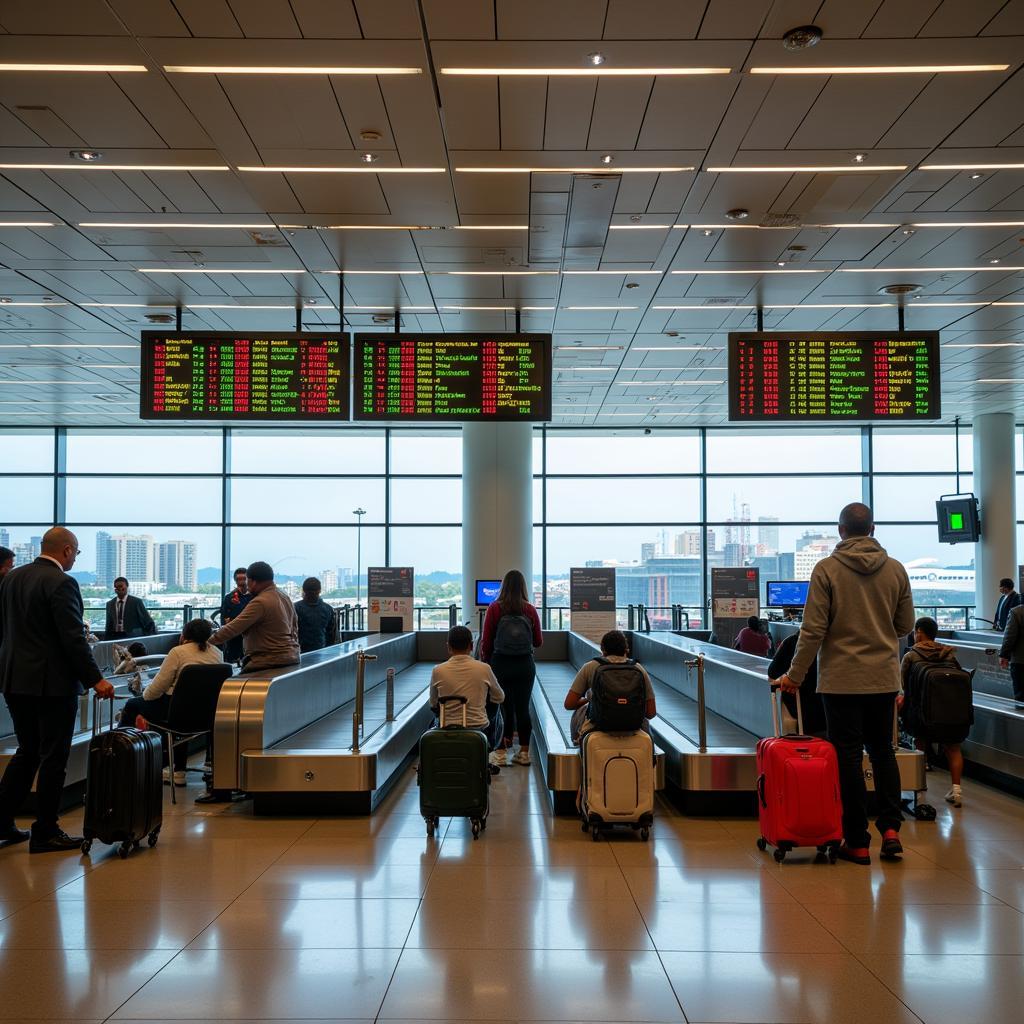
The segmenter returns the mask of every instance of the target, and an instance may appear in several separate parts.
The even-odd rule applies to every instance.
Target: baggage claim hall
[[[0,1022],[214,1021],[685,1022],[689,1024],[988,1024],[1021,1020],[1024,970],[1024,2],[989,0],[1,0],[0,54]]]

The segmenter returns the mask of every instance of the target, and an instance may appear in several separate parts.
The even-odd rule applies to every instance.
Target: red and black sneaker
[[[893,829],[888,829],[883,834],[880,855],[883,859],[893,860],[897,860],[902,857],[904,850],[897,831]]]
[[[837,851],[837,858],[861,865],[870,865],[871,861],[869,847],[857,848],[848,846],[844,841]]]

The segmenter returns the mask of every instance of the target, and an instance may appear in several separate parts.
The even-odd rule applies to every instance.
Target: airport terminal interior
[[[0,710],[0,772],[16,762],[13,594],[53,549],[46,531],[67,527],[84,637],[114,700],[78,699],[60,806],[74,848],[56,852],[19,840],[0,845],[0,1021],[397,1021],[978,1024],[1019,1020],[1024,993],[1024,608],[1024,336],[1024,1],[998,0],[0,0],[0,574]],[[867,505],[891,566],[966,674],[962,741],[933,740],[911,725],[912,687],[893,726],[903,857],[855,864],[824,841],[792,848],[765,832],[770,793],[757,743],[776,731],[770,660],[810,636],[846,505]],[[167,768],[150,825],[124,839],[95,829],[95,807],[113,805],[128,775],[99,788],[110,719],[155,679],[188,629],[220,629],[268,591],[263,569],[303,617],[325,609],[320,639],[275,662],[256,646],[265,622],[224,653],[229,665],[181,733],[188,771]],[[481,733],[436,729],[429,688],[453,627],[464,626],[501,681],[513,655],[494,646],[495,601],[508,571],[519,570],[538,619],[525,704],[504,703],[509,747],[480,772],[484,807],[436,814],[428,744]],[[580,728],[567,691],[613,629],[649,674],[658,712],[629,737],[651,755],[627,761],[654,810],[608,823],[593,811],[619,776],[590,777],[587,751],[623,731]],[[910,625],[866,638],[867,616],[827,625],[857,635],[843,671],[881,642],[895,689]],[[863,754],[869,807],[886,784]],[[28,829],[38,808],[35,791],[17,808],[17,828]],[[789,704],[778,715],[780,732],[806,732]]]

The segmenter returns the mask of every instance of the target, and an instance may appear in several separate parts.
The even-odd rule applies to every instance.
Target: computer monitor
[[[802,607],[806,604],[809,585],[808,581],[771,581],[766,584],[766,605],[772,608],[795,607]]]
[[[478,580],[475,581],[476,601],[476,606],[487,606],[494,602],[497,598],[501,588],[501,580]]]

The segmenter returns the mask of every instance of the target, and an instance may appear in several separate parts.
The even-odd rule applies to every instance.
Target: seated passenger
[[[292,601],[276,587],[272,565],[259,560],[247,567],[246,574],[248,590],[253,596],[240,613],[213,633],[210,642],[220,647],[238,636],[242,637],[244,654],[241,669],[246,672],[298,664],[300,659],[297,616]]]
[[[146,728],[149,722],[163,724],[167,722],[174,687],[181,670],[191,664],[222,664],[221,652],[209,643],[212,630],[211,623],[202,617],[187,622],[181,634],[180,644],[169,652],[156,676],[143,692],[142,696],[129,699],[121,712],[120,727],[125,728],[131,727]],[[186,785],[186,771],[187,749],[183,746],[174,750],[173,783],[178,786]],[[164,768],[164,782],[170,782],[170,768]]]
[[[449,631],[447,639],[448,660],[436,666],[431,673],[429,703],[435,714],[440,715],[439,698],[459,695],[466,698],[466,727],[482,730],[487,738],[489,750],[494,750],[503,735],[503,720],[500,705],[505,699],[505,695],[489,665],[472,657],[473,638],[471,632],[466,626],[456,626]],[[456,709],[456,722],[461,718],[460,712]]]
[[[638,663],[631,661],[626,636],[620,630],[613,630],[604,634],[600,642],[601,656],[585,663],[578,672],[564,700],[564,708],[573,712],[573,741],[577,746],[584,734],[597,726],[591,720],[592,683],[599,669],[604,665],[630,665],[637,674],[636,685],[638,691],[642,688],[644,702],[642,728],[649,732],[648,721],[657,715],[655,696],[650,678],[646,670]]]
[[[769,634],[763,630],[760,618],[753,615],[747,618],[747,625],[740,632],[734,645],[734,649],[747,653],[753,654],[762,657],[767,657],[771,648],[771,639]]]
[[[144,644],[138,640],[125,647],[114,645],[114,653],[116,660],[115,675],[133,674],[139,669],[134,659],[146,656],[148,652]]]
[[[800,688],[801,713],[804,734],[824,738],[826,731],[826,725],[824,707],[820,696],[817,692],[817,662],[811,662],[804,680]],[[770,680],[776,680],[788,672],[797,646],[798,634],[794,632],[780,643],[766,671]],[[797,716],[796,696],[792,693],[783,692],[782,697],[783,703],[790,715],[796,720]]]
[[[316,578],[306,578],[302,585],[303,597],[294,604],[298,622],[298,637],[301,653],[315,651],[338,643],[334,609],[321,599],[321,582]]]
[[[913,636],[914,644],[904,655],[901,665],[901,679],[903,690],[900,701],[907,730],[914,736],[917,749],[925,751],[930,743],[940,744],[945,754],[951,775],[951,788],[944,798],[955,807],[962,806],[961,784],[963,768],[962,742],[966,739],[973,717],[973,705],[963,709],[965,718],[971,719],[966,725],[950,725],[930,728],[921,722],[919,713],[920,701],[915,699],[914,688],[921,685],[921,666],[935,665],[963,672],[952,646],[937,643],[938,625],[932,617],[922,617],[916,621]],[[970,701],[969,682],[965,698]]]

